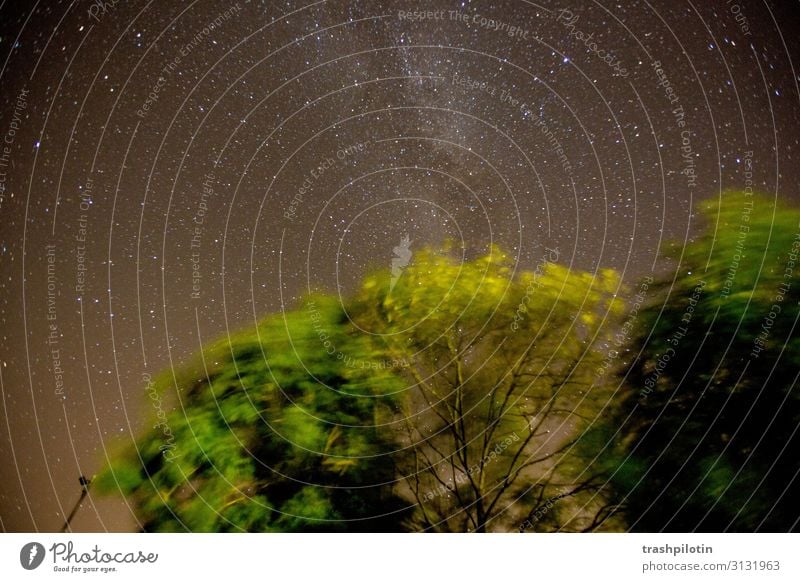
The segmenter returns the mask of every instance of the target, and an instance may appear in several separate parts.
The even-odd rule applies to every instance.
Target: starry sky
[[[603,2],[321,0],[317,1],[51,1],[0,3],[0,225],[0,528],[4,531],[57,531],[80,495],[78,476],[95,474],[118,440],[140,432],[147,405],[142,387],[148,375],[184,362],[200,345],[270,313],[292,308],[310,289],[348,294],[367,269],[390,267],[394,248],[408,235],[412,248],[454,239],[477,251],[494,242],[509,251],[522,268],[533,268],[544,247],[559,249],[559,262],[583,269],[617,268],[627,281],[671,266],[656,259],[668,241],[690,241],[700,201],[746,185],[775,196],[797,200],[800,175],[798,3],[790,2],[668,0]],[[72,524],[75,531],[130,531],[135,523],[123,501],[87,499]]]

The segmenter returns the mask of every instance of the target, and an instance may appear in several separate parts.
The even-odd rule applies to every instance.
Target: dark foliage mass
[[[632,346],[637,356],[625,380],[628,421],[621,425],[629,456],[625,457],[613,478],[626,506],[630,528],[643,531],[787,531],[797,529],[800,457],[800,393],[797,388],[800,354],[796,330],[800,292],[797,283],[800,243],[800,212],[761,197],[729,192],[720,204],[707,204],[704,214],[705,227],[700,237],[671,257],[682,266],[677,278],[658,282],[656,298],[642,311],[639,332]]]

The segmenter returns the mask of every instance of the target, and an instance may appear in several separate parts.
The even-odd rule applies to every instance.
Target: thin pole
[[[82,475],[80,475],[79,482],[82,488],[81,495],[66,520],[60,531],[62,533],[66,532],[69,528],[72,520],[76,514],[82,503],[88,494],[88,489],[91,481]]]

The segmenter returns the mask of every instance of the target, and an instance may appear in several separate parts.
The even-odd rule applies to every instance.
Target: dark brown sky
[[[545,246],[559,249],[560,262],[586,269],[617,267],[629,281],[652,270],[660,244],[687,236],[699,201],[745,185],[745,164],[752,164],[753,186],[776,197],[797,199],[799,191],[798,3],[749,1],[503,2],[210,2],[121,0],[99,4],[49,1],[0,3],[0,104],[0,363],[2,402],[0,429],[0,529],[56,531],[79,494],[78,475],[97,472],[108,446],[141,430],[146,406],[143,375],[183,362],[201,343],[293,303],[311,287],[347,292],[368,267],[390,267],[394,248],[407,233],[414,247],[453,237],[478,250],[493,241],[513,252],[524,269],[533,267]],[[75,530],[130,530],[135,524],[122,503],[87,501],[75,521]],[[420,22],[404,14],[419,9],[438,11]]]

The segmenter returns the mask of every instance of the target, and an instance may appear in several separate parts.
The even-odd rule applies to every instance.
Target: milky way
[[[406,236],[412,249],[454,238],[476,253],[494,242],[512,253],[521,268],[533,268],[545,247],[559,249],[559,262],[588,270],[614,266],[627,279],[681,267],[657,259],[667,242],[691,240],[699,202],[748,185],[773,197],[798,198],[798,11],[796,3],[645,1],[605,3],[317,1],[313,2],[76,1],[0,4],[2,103],[0,158],[0,366],[2,393],[0,512],[3,530],[58,530],[80,494],[79,475],[93,475],[121,440],[142,430],[145,377],[185,361],[201,344],[273,312],[290,308],[311,289],[348,294],[367,269],[389,268]],[[130,530],[134,523],[124,502],[89,499],[75,518],[75,530]]]

